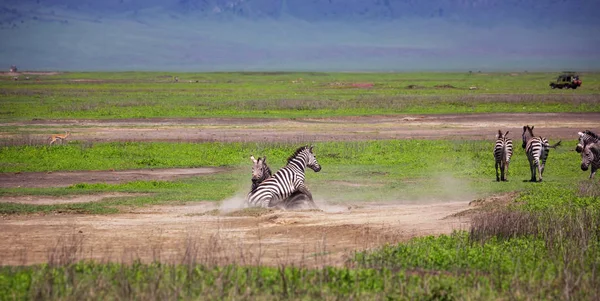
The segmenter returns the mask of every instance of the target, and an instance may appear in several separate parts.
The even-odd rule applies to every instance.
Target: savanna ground
[[[549,90],[547,81],[555,75],[538,73],[490,74],[406,74],[244,73],[178,74],[179,82],[173,82],[173,75],[154,73],[60,73],[56,74],[30,74],[30,81],[1,81],[2,106],[0,110],[2,154],[0,165],[1,264],[9,267],[0,282],[15,296],[42,296],[60,298],[75,292],[88,299],[90,288],[67,276],[71,288],[47,282],[46,269],[63,267],[73,275],[101,275],[86,281],[97,286],[103,275],[112,275],[108,262],[130,264],[160,262],[159,271],[155,291],[148,292],[120,268],[122,280],[135,288],[123,291],[108,285],[104,293],[111,298],[132,296],[193,298],[207,293],[214,298],[330,298],[361,297],[378,299],[395,293],[399,298],[478,299],[501,298],[598,298],[598,265],[596,236],[587,231],[558,239],[545,220],[568,227],[598,228],[597,210],[599,189],[579,168],[579,155],[573,151],[577,132],[584,129],[600,130],[600,77],[596,74],[584,74],[584,86],[578,90]],[[265,156],[276,171],[297,146],[314,143],[323,172],[307,172],[307,181],[321,210],[290,212],[241,208],[250,182],[250,154]],[[536,125],[535,133],[563,143],[563,147],[552,150],[543,183],[528,183],[529,167],[520,146],[522,125]],[[491,152],[496,130],[510,131],[516,148],[507,183],[496,183]],[[167,285],[161,277],[178,271],[178,266],[231,266],[263,267],[257,275],[238,280],[237,270],[204,270]],[[325,267],[337,267],[327,273],[351,273],[339,288],[329,289]],[[68,142],[47,146],[47,136],[70,130]],[[196,278],[208,281],[203,289],[171,290]],[[571,239],[587,247],[578,254],[563,245]],[[404,288],[390,285],[362,287],[366,281],[404,283]],[[17,289],[19,275],[29,277],[29,285]],[[236,284],[224,289],[227,277],[234,277]],[[312,282],[290,288],[288,281]],[[263,292],[267,278],[274,282]],[[13,267],[34,264],[33,269]],[[542,259],[532,261],[529,252]],[[355,284],[343,289],[346,280]],[[479,283],[478,289],[464,283]],[[371,276],[361,275],[374,268]],[[518,257],[512,250],[523,250]],[[272,276],[268,266],[276,267]]]

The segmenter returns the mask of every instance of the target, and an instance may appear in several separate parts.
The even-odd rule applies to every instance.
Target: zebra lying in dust
[[[506,176],[508,172],[509,163],[513,153],[513,146],[511,138],[507,138],[509,131],[504,134],[499,129],[498,131],[497,138],[494,149],[495,164],[496,174],[496,181],[508,181]],[[498,170],[500,167],[500,175],[499,177]]]
[[[307,166],[317,172],[322,169],[312,151],[313,146],[302,146],[296,150],[294,154],[288,158],[287,165],[270,177],[266,174],[271,172],[266,163],[266,158],[260,158],[254,162],[253,169],[253,188],[247,196],[246,201],[248,206],[253,207],[257,207],[287,209],[298,209],[307,207],[312,209],[317,208],[313,200],[311,193],[305,185],[305,170]]]
[[[531,174],[530,182],[536,182],[536,167],[539,174],[539,181],[542,181],[542,175],[544,171],[546,161],[548,157],[550,147],[551,148],[555,148],[560,145],[561,141],[551,146],[548,141],[545,137],[535,137],[533,133],[534,126],[525,125],[527,126],[523,126],[522,141],[523,141],[522,146],[524,148],[529,161]]]
[[[600,137],[595,133],[589,130],[586,130],[582,132],[578,132],[579,137],[578,142],[578,143],[575,150],[579,153],[581,153],[586,144],[591,143],[596,143],[600,142]]]
[[[251,191],[255,190],[258,185],[266,180],[272,176],[271,168],[266,164],[266,156],[256,159],[252,154],[250,158],[253,162],[252,171],[252,182]],[[317,209],[317,207],[313,200],[311,199],[305,194],[299,191],[297,191],[283,201],[284,209]]]
[[[584,146],[580,156],[582,156],[581,169],[586,172],[591,164],[591,173],[589,178],[592,179],[597,171],[600,167],[600,141],[595,143],[589,143]]]

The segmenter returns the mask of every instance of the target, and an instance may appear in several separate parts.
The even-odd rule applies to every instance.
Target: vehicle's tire
[[[573,89],[575,89],[573,90],[577,89],[578,86],[577,85],[573,85],[572,88]]]

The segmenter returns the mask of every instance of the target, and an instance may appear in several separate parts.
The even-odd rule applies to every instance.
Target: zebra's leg
[[[306,195],[309,199],[310,200],[312,201],[313,199],[312,194],[306,186],[300,186],[298,189],[298,191]]]
[[[509,162],[505,162],[505,165],[503,171],[504,175],[503,176],[503,181],[508,181],[507,177],[509,166]]]
[[[317,207],[316,206],[312,200],[305,194],[299,191],[297,191],[289,197],[284,201],[285,207],[285,208],[290,209],[306,209],[306,206],[310,207],[307,209],[314,209]]]
[[[544,171],[545,165],[545,164],[541,163],[543,164],[538,165],[539,176],[539,180],[541,183],[543,179],[542,176]]]
[[[592,164],[591,169],[591,173],[589,179],[593,179],[598,168],[593,166]]]
[[[536,167],[532,159],[529,160],[530,165],[530,169],[531,177],[530,182],[536,182]]]
[[[303,203],[308,205],[310,208],[311,209],[318,209],[318,208],[314,202],[312,195],[312,194],[306,186],[302,186],[298,188],[298,192],[304,196],[303,199]]]
[[[499,163],[497,160],[495,164],[496,174],[496,181],[500,181],[498,170],[499,168]]]

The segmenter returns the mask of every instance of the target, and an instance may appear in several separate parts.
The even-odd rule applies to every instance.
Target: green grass
[[[566,141],[556,150],[551,150],[543,183],[530,183],[528,161],[515,138],[515,150],[507,182],[496,183],[492,153],[493,141],[405,140],[316,143],[316,155],[323,168],[319,174],[308,170],[307,182],[316,198],[335,203],[400,200],[412,201],[447,200],[467,201],[495,193],[520,192],[509,208],[475,217],[469,232],[413,239],[409,242],[358,253],[348,261],[348,267],[313,269],[283,265],[276,267],[228,265],[215,266],[192,260],[178,264],[136,262],[132,264],[62,261],[27,267],[0,267],[0,299],[169,299],[270,300],[276,299],[445,300],[592,300],[600,298],[600,231],[600,185],[579,169],[580,157],[573,150],[576,141]],[[550,90],[546,85],[556,74],[488,74],[408,73],[404,74],[288,73],[121,73],[67,73],[15,82],[0,77],[0,121],[65,118],[242,117],[292,117],[410,113],[507,112],[563,112],[599,111],[600,75],[583,74],[584,87],[577,90]],[[111,214],[128,207],[206,201],[218,201],[245,194],[250,185],[250,154],[265,155],[274,170],[284,165],[285,159],[298,146],[285,143],[70,143],[50,148],[42,145],[1,147],[0,172],[15,172],[218,166],[227,167],[227,172],[172,181],[139,181],[117,184],[78,184],[62,188],[0,188],[0,196],[37,195],[63,196],[115,192],[144,193],[136,196],[112,198],[103,202],[55,205],[0,204],[0,214],[47,212]],[[347,87],[356,82],[374,82],[371,90]],[[101,82],[70,82],[74,79],[95,79]],[[455,86],[452,90],[433,87],[444,84]],[[180,83],[170,82],[174,74],[180,77]],[[68,259],[70,254],[48,254]],[[468,86],[478,86],[479,90],[469,91]],[[408,84],[424,88],[407,89]],[[204,254],[198,258],[210,261]]]
[[[315,144],[315,153],[323,169],[318,173],[307,170],[307,182],[316,198],[333,203],[400,200],[407,201],[449,200],[456,201],[467,201],[492,194],[523,190],[523,200],[535,199],[535,206],[546,207],[556,202],[551,199],[556,195],[576,195],[578,182],[587,180],[588,174],[579,169],[580,156],[568,146],[575,145],[576,141],[564,141],[562,146],[550,152],[544,179],[542,183],[529,183],[529,166],[522,149],[516,146],[509,172],[509,182],[496,183],[491,141],[462,141],[390,140],[356,142],[325,142]],[[0,151],[2,172],[41,172],[71,170],[95,170],[215,166],[227,167],[227,171],[218,174],[171,181],[141,181],[118,184],[78,184],[62,188],[0,188],[0,195],[8,196],[25,195],[47,195],[60,196],[112,192],[143,193],[146,195],[119,198],[98,203],[55,205],[51,206],[33,205],[0,204],[0,212],[8,214],[42,211],[106,213],[115,212],[121,206],[132,206],[199,201],[218,201],[246,193],[250,183],[250,154],[268,157],[267,161],[274,171],[282,167],[288,156],[299,146],[286,143],[202,143],[116,142],[84,145],[73,143],[51,147],[43,145],[2,147]],[[598,196],[590,196],[577,202],[582,206],[596,203]]]
[[[583,75],[584,86],[577,90],[551,90],[547,83],[557,75],[549,73],[521,73],[512,75],[503,73],[480,74],[456,73],[176,73],[125,72],[121,73],[69,73],[45,76],[33,76],[32,80],[14,82],[8,77],[0,79],[0,91],[3,101],[0,111],[0,122],[37,119],[81,119],[235,117],[292,118],[384,114],[465,113],[488,112],[529,112],[535,108],[536,112],[577,112],[600,111],[600,102],[596,99],[600,89],[600,74],[592,73]],[[374,87],[365,89],[353,87],[357,83],[372,83]],[[171,78],[177,74],[181,81],[175,84]],[[469,91],[470,86],[476,86],[479,90]],[[437,88],[448,84],[454,88]],[[418,89],[408,89],[412,84]]]

